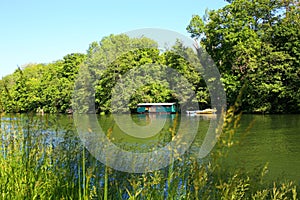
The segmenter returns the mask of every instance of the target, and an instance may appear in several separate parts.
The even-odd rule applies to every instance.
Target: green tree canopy
[[[203,19],[196,15],[192,19],[187,29],[193,38],[200,39],[201,44],[213,58],[222,75],[222,80],[225,86],[229,104],[233,104],[243,86],[242,109],[249,112],[300,112],[299,95],[295,94],[295,91],[299,91],[299,64],[299,29],[300,25],[299,16],[299,1],[263,0],[232,0],[226,6],[218,10],[209,11]]]

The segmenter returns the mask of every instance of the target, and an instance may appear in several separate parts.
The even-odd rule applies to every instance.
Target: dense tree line
[[[248,112],[273,113],[283,113],[300,112],[300,15],[299,0],[232,0],[223,8],[216,10],[208,11],[204,17],[193,15],[187,30],[211,56],[219,69],[226,92],[228,105],[233,105],[240,94],[241,110]],[[111,35],[103,38],[100,42],[93,42],[85,54],[76,53],[67,55],[62,59],[49,64],[30,64],[25,67],[17,69],[14,73],[3,78],[0,82],[0,110],[4,112],[29,112],[39,110],[52,113],[63,113],[71,111],[74,86],[84,88],[91,87],[90,91],[78,90],[77,95],[82,96],[76,99],[77,103],[89,101],[94,105],[97,112],[114,112],[111,101],[114,88],[123,75],[138,66],[168,66],[176,70],[187,79],[196,94],[196,99],[202,109],[210,106],[209,93],[204,81],[193,65],[186,60],[186,56],[191,57],[195,56],[191,49],[184,47],[179,41],[170,49],[164,52],[160,51],[156,42],[144,37],[132,39],[125,35]],[[178,101],[178,97],[170,87],[169,82],[159,81],[148,77],[148,83],[137,90],[130,97],[122,96],[130,99],[129,106],[133,110],[138,102],[169,102]],[[88,111],[93,108],[87,106],[80,108],[84,111]],[[92,81],[85,81],[86,77],[92,78]],[[130,84],[134,84],[139,80],[132,80]],[[88,99],[84,97],[93,97]]]
[[[231,3],[220,9],[210,11],[202,18],[196,15],[192,19],[187,29],[195,39],[199,39],[202,45],[212,57],[217,65],[222,75],[222,79],[226,89],[227,101],[231,104],[234,102],[242,89],[242,110],[249,112],[265,112],[269,113],[276,112],[280,113],[287,112],[300,112],[300,106],[300,27],[300,15],[299,0],[235,0],[227,2]]]
[[[170,49],[164,52],[160,51],[156,42],[144,37],[140,38],[130,38],[126,35],[112,35],[105,37],[99,42],[93,42],[88,49],[86,54],[71,54],[66,56],[61,60],[48,64],[31,64],[16,70],[13,74],[3,78],[0,82],[1,99],[0,106],[1,110],[7,112],[33,112],[40,111],[52,113],[62,113],[71,112],[74,107],[78,104],[81,112],[87,112],[95,110],[98,112],[109,113],[115,111],[112,105],[112,92],[120,77],[136,67],[146,69],[155,64],[157,68],[149,73],[147,84],[142,84],[142,86],[129,97],[129,106],[132,111],[139,102],[172,102],[180,100],[170,88],[171,81],[154,79],[161,73],[160,66],[167,66],[174,69],[180,74],[186,78],[187,82],[191,83],[190,87],[197,92],[196,98],[205,106],[209,104],[210,99],[203,79],[196,71],[195,67],[185,59],[183,53],[192,56],[196,56],[192,50],[183,46],[179,41]],[[127,87],[132,87],[136,80],[128,80]],[[126,93],[119,94],[126,98]],[[145,78],[138,75],[135,77]],[[90,101],[91,105],[85,103]],[[72,92],[77,88],[76,93]],[[168,75],[173,79],[172,75]]]
[[[71,91],[73,90],[75,77],[78,72],[80,64],[82,63],[86,56],[82,54],[77,53],[67,55],[61,60],[48,64],[30,64],[22,68],[19,67],[14,73],[3,78],[0,82],[0,92],[1,96],[0,109],[6,112],[34,112],[42,108],[44,112],[54,113],[61,112],[65,112],[71,108]]]

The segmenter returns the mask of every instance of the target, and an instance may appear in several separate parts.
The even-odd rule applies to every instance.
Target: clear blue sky
[[[189,36],[185,29],[189,22],[193,14],[204,15],[206,9],[217,9],[222,7],[227,3],[223,0],[153,0],[149,1],[137,0],[112,0],[108,1],[94,0],[53,0],[49,1],[33,0],[0,0],[0,78],[8,74],[13,73],[17,66],[22,66],[29,63],[48,63],[60,59],[66,54],[78,52],[85,53],[90,43],[94,41],[100,41],[102,37],[112,34],[116,34],[140,28],[160,28],[169,29],[180,33]]]

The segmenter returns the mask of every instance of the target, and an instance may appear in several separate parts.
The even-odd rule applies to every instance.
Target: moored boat
[[[196,114],[215,114],[216,113],[216,109],[204,109],[206,110],[202,110],[196,111]]]

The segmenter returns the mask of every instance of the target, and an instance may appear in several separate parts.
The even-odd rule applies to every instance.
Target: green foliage
[[[160,52],[155,42],[146,38],[130,38],[125,35],[111,35],[108,37],[103,38],[99,44],[95,43],[91,45],[87,56],[88,58],[83,67],[76,83],[79,94],[75,94],[75,106],[79,111],[84,112],[92,111],[94,103],[97,112],[106,113],[125,110],[117,107],[128,99],[128,105],[131,110],[135,109],[137,104],[143,102],[171,102],[178,101],[177,94],[174,93],[174,88],[181,87],[169,85],[173,82],[179,81],[176,76],[168,75],[164,72],[166,66],[173,69],[187,79],[191,86],[189,86],[198,96],[199,101],[205,106],[209,106],[209,99],[205,84],[199,73],[193,65],[197,61],[197,57],[192,50],[182,45],[179,41],[169,50],[163,53]],[[112,105],[112,94],[116,91],[115,86],[119,89],[118,98],[120,100]],[[181,96],[185,96],[186,101],[189,95],[182,92]],[[134,91],[125,91],[127,88],[135,88]],[[186,59],[194,61],[194,63],[189,63]],[[120,87],[123,87],[122,92]]]
[[[0,130],[1,138],[0,142],[1,146],[0,163],[0,189],[1,199],[59,199],[62,197],[74,196],[74,183],[69,182],[74,173],[69,171],[67,167],[63,168],[58,168],[59,159],[64,160],[64,156],[57,154],[52,145],[47,145],[46,137],[51,138],[49,135],[43,135],[43,129],[47,126],[41,118],[36,120],[32,117],[28,116],[27,120],[28,124],[24,125],[22,121],[7,121],[3,122],[1,118],[0,123],[1,125]],[[70,177],[65,177],[66,173],[70,175]]]
[[[299,1],[295,0],[229,0],[227,5],[220,9],[207,12],[203,19],[197,15],[193,16],[187,29],[193,38],[199,39],[202,46],[214,60],[220,72],[227,96],[228,105],[233,105],[241,89],[243,90],[241,109],[246,112],[273,113],[285,113],[300,112],[300,39]],[[140,77],[133,80],[126,79],[126,75],[134,70],[147,71],[147,67],[167,66],[175,70],[187,80],[189,88],[195,92],[197,101],[201,109],[210,107],[210,92],[217,92],[217,87],[213,88],[203,80],[213,81],[209,69],[201,65],[197,56],[192,49],[186,47],[179,41],[171,48],[163,52],[158,49],[158,43],[146,37],[132,38],[124,34],[104,37],[101,41],[91,43],[86,54],[70,54],[63,57],[63,59],[49,64],[31,64],[17,70],[12,74],[0,80],[0,112],[38,112],[61,113],[72,112],[71,108],[83,112],[91,112],[95,110],[102,113],[114,112],[111,100],[114,89],[123,80],[133,88],[142,82]],[[182,92],[181,101],[187,100],[189,95],[183,89],[185,85],[172,86],[168,81],[172,78],[174,82],[180,83],[180,79],[175,76],[159,82],[155,77],[162,77],[160,73],[151,71],[153,77],[147,77],[147,83],[138,88],[131,94],[120,94],[120,98],[129,99],[129,108],[133,110],[138,102],[162,102],[179,101],[179,95],[173,91],[180,88]],[[75,86],[77,93],[73,93]]]
[[[228,109],[222,135],[210,157],[200,162],[195,158],[193,154],[188,152],[178,160],[164,169],[146,173],[134,174],[116,171],[100,163],[83,148],[72,124],[72,120],[68,119],[68,123],[62,123],[57,115],[45,117],[29,115],[18,117],[8,117],[2,118],[0,129],[1,138],[0,143],[0,194],[2,199],[138,199],[142,200],[147,199],[252,199],[292,199],[296,200],[299,194],[297,186],[293,182],[287,181],[268,184],[264,177],[268,171],[267,165],[253,172],[244,171],[240,169],[229,169],[223,166],[223,162],[229,149],[238,142],[233,136],[238,126],[241,115],[234,115],[235,109]],[[109,138],[113,127],[109,127],[107,133]],[[170,128],[167,134],[173,134],[174,129]],[[176,117],[173,123],[174,128],[177,122]]]
[[[2,80],[0,85],[1,99],[1,110],[7,112],[23,113],[24,112],[36,112],[37,109],[44,112],[55,113],[64,113],[71,108],[71,96],[74,85],[74,80],[78,72],[80,64],[85,60],[85,55],[81,54],[70,54],[65,56],[63,60],[52,63],[46,65],[42,64],[30,64],[24,67],[23,69],[19,68],[11,75],[6,77]]]
[[[19,69],[11,75],[4,78],[0,83],[0,91],[2,95],[0,105],[3,112],[23,112],[60,113],[72,112],[71,108],[83,112],[92,112],[95,108],[96,112],[107,113],[115,111],[112,107],[112,96],[115,86],[120,85],[120,80],[126,81],[128,88],[136,88],[133,93],[125,93],[119,94],[121,101],[128,98],[130,110],[134,110],[137,104],[143,102],[172,102],[179,101],[178,97],[181,96],[181,101],[187,101],[189,97],[188,90],[183,87],[187,87],[196,93],[196,98],[200,105],[204,108],[209,106],[210,102],[209,94],[204,81],[195,65],[199,65],[199,61],[192,49],[183,46],[181,42],[177,41],[175,45],[170,49],[164,52],[160,51],[156,42],[145,37],[137,38],[131,38],[126,35],[123,34],[119,35],[111,35],[102,39],[99,43],[93,42],[87,51],[87,55],[81,54],[70,54],[63,57],[63,59],[49,64],[32,64]],[[136,77],[131,77],[131,79],[125,76],[133,72]],[[183,76],[186,80],[176,76],[175,71]],[[174,72],[166,71],[166,67],[174,69]],[[180,94],[174,92],[175,89],[181,90]],[[143,71],[149,75],[146,76],[139,73]],[[73,92],[76,87],[76,93]]]
[[[111,63],[103,73],[101,78],[97,84],[96,89],[96,103],[99,107],[100,111],[107,112],[111,112],[111,93],[117,82],[124,74],[135,67],[139,67],[143,65],[155,63],[159,62],[160,58],[159,55],[159,51],[156,49],[137,49],[137,50],[129,52],[121,56]],[[136,97],[131,97],[134,98]]]
[[[295,1],[265,0],[232,0],[226,6],[218,10],[208,12],[206,16],[202,20],[198,15],[193,17],[187,29],[194,38],[200,38],[202,45],[215,61],[222,75],[222,79],[228,96],[228,101],[232,106],[239,92],[243,85],[247,85],[242,100],[242,110],[249,112],[280,112],[300,112],[298,91],[300,81],[299,76],[299,40],[300,34],[299,29],[300,25],[299,14],[299,2]]]

